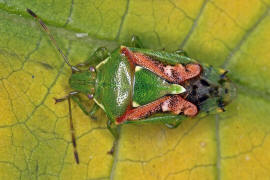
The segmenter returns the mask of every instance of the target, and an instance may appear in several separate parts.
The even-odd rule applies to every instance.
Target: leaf
[[[269,179],[270,165],[270,121],[270,78],[270,1],[262,0],[240,1],[213,0],[179,1],[174,0],[160,1],[124,1],[120,0],[90,1],[32,1],[28,0],[12,1],[1,0],[0,5],[0,170],[0,179],[145,179]],[[26,7],[32,9],[46,22],[59,45],[69,57],[73,65],[86,60],[100,45],[112,49],[121,44],[127,43],[133,34],[138,35],[147,48],[160,49],[165,48],[170,51],[180,48],[186,50],[191,57],[218,67],[228,68],[230,77],[238,89],[237,97],[227,108],[227,112],[201,119],[190,119],[182,123],[177,129],[171,130],[156,124],[121,126],[120,131],[121,135],[113,156],[107,154],[113,143],[113,138],[106,128],[106,117],[100,109],[97,113],[98,120],[94,121],[82,113],[74,103],[73,110],[79,154],[81,162],[78,166],[74,160],[68,121],[68,106],[66,102],[54,104],[54,97],[61,98],[71,91],[68,84],[70,72],[46,35],[32,18],[25,11]],[[81,33],[89,34],[80,38]]]

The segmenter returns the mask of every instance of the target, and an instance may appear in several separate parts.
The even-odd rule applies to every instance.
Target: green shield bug
[[[172,53],[147,49],[144,49],[142,44],[138,38],[134,36],[131,41],[132,47],[122,46],[110,53],[104,48],[98,48],[90,62],[73,66],[69,63],[68,59],[59,47],[43,21],[33,12],[29,9],[26,11],[37,20],[48,35],[68,66],[70,66],[72,73],[69,81],[70,87],[74,90],[65,97],[60,99],[56,99],[57,103],[68,99],[69,109],[70,124],[75,160],[79,163],[71,111],[71,103],[70,99],[77,103],[84,113],[92,117],[98,108],[102,108],[108,118],[107,127],[116,139],[118,136],[115,125],[135,123],[163,123],[170,128],[175,128],[186,118],[208,114],[217,110],[224,111],[224,106],[230,102],[234,93],[234,89],[226,75],[227,71],[215,68],[198,62],[188,57],[184,51],[179,50]],[[78,97],[79,92],[95,102],[90,111],[87,110]]]

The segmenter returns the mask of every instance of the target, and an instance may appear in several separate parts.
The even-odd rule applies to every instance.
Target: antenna
[[[76,67],[71,65],[69,62],[67,57],[59,47],[56,42],[54,38],[45,24],[33,11],[27,8],[27,12],[36,19],[48,35],[53,43],[54,45],[62,56],[67,65],[71,67],[71,69],[78,72],[79,71],[81,71]]]

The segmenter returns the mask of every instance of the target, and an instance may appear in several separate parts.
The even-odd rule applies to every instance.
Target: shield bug
[[[43,21],[33,12],[27,8],[28,13],[38,20],[42,27],[49,36],[52,42],[62,56],[67,65],[71,68],[72,72],[71,76],[69,80],[70,87],[74,90],[65,97],[60,99],[56,99],[57,103],[68,99],[69,109],[70,125],[75,159],[78,164],[79,162],[73,125],[70,98],[80,107],[85,114],[93,117],[97,109],[101,107],[108,117],[107,127],[116,139],[118,137],[116,125],[135,123],[163,123],[170,128],[175,128],[185,119],[191,117],[200,116],[214,112],[218,109],[220,111],[224,111],[224,106],[230,102],[234,89],[226,75],[227,71],[217,69],[207,65],[202,64],[188,57],[184,51],[178,50],[171,53],[163,51],[157,51],[148,49],[144,49],[140,40],[134,36],[131,41],[132,47],[122,46],[110,53],[104,48],[97,49],[89,62],[73,66],[69,63],[68,59],[59,47]],[[93,106],[89,112],[77,96],[81,93],[95,102]]]

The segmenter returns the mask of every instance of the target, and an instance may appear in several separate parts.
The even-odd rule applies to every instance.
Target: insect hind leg
[[[111,127],[113,126],[113,121],[110,119],[108,119],[107,124],[107,128],[114,137],[114,140],[113,145],[110,151],[108,151],[108,154],[113,155],[115,147],[119,137],[119,126],[115,127]]]
[[[176,128],[182,123],[182,119],[177,120],[175,123],[164,123],[164,125],[168,128],[172,129]]]

